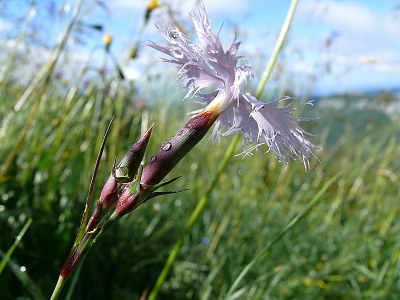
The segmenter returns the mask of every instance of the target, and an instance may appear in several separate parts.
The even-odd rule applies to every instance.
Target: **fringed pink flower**
[[[148,45],[172,58],[162,60],[176,65],[179,69],[178,75],[184,82],[188,92],[186,97],[198,95],[206,106],[205,110],[212,110],[219,114],[212,134],[214,141],[223,136],[239,133],[244,135],[245,155],[251,154],[253,150],[263,145],[269,146],[267,152],[271,151],[286,167],[290,159],[300,159],[306,168],[309,168],[309,158],[314,155],[312,151],[316,148],[305,136],[309,134],[294,122],[314,120],[310,118],[296,117],[291,114],[295,109],[293,98],[283,97],[266,103],[259,101],[249,93],[242,93],[240,86],[249,79],[253,77],[250,66],[237,66],[238,60],[242,57],[236,55],[240,45],[235,38],[228,50],[224,50],[218,35],[214,34],[211,30],[211,22],[204,5],[200,5],[191,15],[200,44],[193,43],[174,25],[163,33],[168,45],[164,46],[153,43]],[[281,103],[286,104],[282,107],[278,107]]]

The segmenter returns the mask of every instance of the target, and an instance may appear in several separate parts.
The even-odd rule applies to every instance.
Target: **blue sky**
[[[400,0],[365,0],[361,1],[319,0],[300,0],[286,47],[281,60],[280,69],[285,71],[280,79],[302,90],[312,82],[312,92],[318,94],[375,89],[400,88],[400,4]],[[214,30],[218,30],[223,22],[221,38],[226,45],[233,39],[235,30],[243,42],[240,53],[247,58],[246,62],[254,66],[255,82],[261,76],[262,70],[270,54],[290,4],[289,0],[237,0],[233,1],[219,0],[205,0],[205,5],[213,21]],[[119,59],[123,60],[133,43],[137,40],[143,17],[144,9],[148,0],[116,0],[107,2],[108,10],[98,8],[89,11],[88,22],[104,24],[105,31],[114,36],[113,51]],[[162,44],[162,38],[155,26],[156,22],[160,27],[167,26],[166,9],[162,8],[154,12],[141,38],[143,44],[151,40]],[[143,68],[160,55],[148,47],[142,47],[139,58],[125,67],[125,72],[129,78],[138,79]],[[190,30],[190,18],[188,13],[195,5],[196,1],[167,1],[177,13],[176,19]],[[101,35],[97,34],[91,37],[86,46],[78,48],[76,56],[82,59],[92,51],[94,45],[101,43]],[[0,19],[0,29],[6,27],[5,22]],[[57,5],[66,1],[56,0]],[[16,8],[20,1],[14,1]],[[72,8],[75,1],[70,1]]]

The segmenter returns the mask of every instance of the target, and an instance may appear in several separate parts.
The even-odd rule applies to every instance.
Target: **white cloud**
[[[360,1],[356,2],[354,1],[310,0],[300,1],[299,8],[299,15],[304,18],[315,19],[321,23],[326,25],[346,36],[350,36],[357,40],[363,39],[365,44],[378,43],[384,43],[385,46],[397,44],[400,36],[400,21],[395,19],[389,12],[383,12],[375,11],[370,7]]]
[[[301,23],[302,29],[298,30],[291,46],[300,44],[299,48],[305,50],[306,60],[316,62],[318,78],[317,86],[322,86],[331,90],[347,90],[359,86],[393,86],[400,71],[400,62],[399,58],[400,48],[400,20],[393,17],[390,10],[376,9],[362,1],[305,0],[304,0],[299,2],[297,21]],[[373,57],[376,63],[360,64],[360,57]],[[330,45],[326,43],[332,33],[336,33]]]
[[[374,24],[376,17],[370,9],[362,3],[349,1],[344,2],[336,1],[326,1],[308,0],[301,3],[299,7],[299,13],[311,13],[323,22],[326,22],[340,29],[348,31],[364,32],[366,30],[370,29],[372,24]]]
[[[115,0],[112,2],[112,6],[115,7],[119,7],[133,9],[141,9],[143,10],[145,8],[148,1],[149,0]]]
[[[0,19],[0,32],[3,31],[7,31],[11,29],[12,28],[12,24],[9,22],[1,18]]]
[[[228,2],[225,0],[204,0],[203,2],[207,8],[208,12],[212,14],[229,13],[242,13],[247,10],[250,3],[248,0],[237,0]],[[149,0],[114,0],[112,4],[115,7],[120,7],[132,9],[139,9],[143,10],[146,6]],[[179,8],[181,11],[183,13],[191,11],[195,6],[198,1],[194,0],[190,0],[184,1],[176,1],[173,6]]]
[[[206,7],[208,12],[211,14],[228,14],[232,13],[239,14],[243,14],[247,12],[248,11],[250,2],[246,0],[237,0],[233,1],[219,0],[205,0],[204,3]]]
[[[126,67],[123,71],[126,78],[126,79],[134,81],[138,80],[141,76],[142,70],[139,69],[139,68],[132,66]]]

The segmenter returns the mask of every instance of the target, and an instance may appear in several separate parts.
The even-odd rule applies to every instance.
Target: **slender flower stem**
[[[84,211],[79,231],[69,254],[61,270],[59,278],[53,293],[52,299],[57,299],[65,283],[68,279],[82,263],[86,255],[91,249],[102,235],[106,229],[119,219],[120,215],[114,214],[106,220],[102,220],[104,214],[115,206],[118,197],[117,192],[120,183],[129,181],[137,177],[137,181],[132,181],[130,184],[131,188],[135,182],[139,182],[142,174],[136,173],[135,169],[144,170],[138,166],[143,159],[147,144],[151,135],[152,127],[135,143],[117,166],[115,162],[110,176],[106,182],[103,188],[95,210],[92,215],[88,224],[88,212],[95,182],[100,162],[107,138],[111,128],[115,115],[114,115],[107,128],[97,158],[91,181]],[[137,188],[137,196],[134,191],[133,194],[139,198],[145,199],[144,193],[148,192],[144,189]],[[150,186],[154,191],[157,187]],[[131,192],[130,188],[124,190]],[[158,185],[161,186],[165,185],[165,183]]]
[[[218,182],[221,175],[225,170],[231,157],[232,157],[236,146],[240,139],[240,135],[236,135],[229,146],[228,150],[219,166],[218,170],[213,179],[212,183],[196,206],[187,223],[184,231],[180,236],[173,248],[159,276],[158,277],[154,287],[149,296],[148,300],[156,300],[158,293],[166,279],[171,268],[183,244],[184,238],[191,230],[194,224],[203,211],[210,197],[211,193]],[[261,95],[274,67],[285,40],[294,16],[295,9],[296,9],[298,0],[292,0],[284,23],[274,49],[255,94],[258,99]]]
[[[291,4],[288,11],[286,18],[282,26],[278,39],[276,43],[272,54],[258,86],[255,94],[258,99],[260,97],[271,74],[275,64],[278,56],[282,48],[288,32],[292,23],[293,17],[299,0],[292,0]]]
[[[58,299],[63,287],[70,276],[75,270],[82,262],[86,255],[95,244],[102,235],[107,227],[113,224],[116,220],[115,218],[110,219],[105,222],[100,229],[95,232],[89,232],[84,235],[82,239],[73,252],[71,252],[67,260],[62,269],[50,300]]]
[[[70,255],[67,260],[61,272],[56,285],[52,294],[51,299],[52,300],[58,299],[63,287],[70,276],[75,270],[83,261],[86,255],[96,243],[103,234],[107,228],[113,224],[116,220],[115,218],[111,218],[106,221],[98,231],[94,233],[87,233],[82,239],[80,243],[74,251]]]
[[[59,296],[66,281],[62,276],[59,276],[57,283],[55,287],[51,296],[50,300],[54,300],[58,299]]]

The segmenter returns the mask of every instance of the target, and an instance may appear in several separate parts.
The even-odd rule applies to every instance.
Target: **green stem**
[[[58,299],[59,296],[66,281],[62,276],[59,276],[57,283],[55,287],[51,296],[50,300],[54,300]]]
[[[77,282],[85,260],[86,256],[84,257],[83,257],[80,264],[79,263],[71,279],[71,282],[68,288],[65,298],[65,300],[68,300],[73,299],[72,296],[75,289],[76,285]]]
[[[86,255],[92,248],[98,240],[103,234],[106,229],[114,223],[118,219],[114,218],[109,218],[95,234],[91,233],[87,233],[80,241],[77,249],[73,249],[66,261],[71,264],[65,263],[57,282],[52,294],[51,299],[52,300],[58,299],[63,287],[68,279],[74,272],[78,266],[82,264]],[[62,274],[65,269],[69,269],[63,276]],[[72,254],[75,253],[78,252],[77,257]]]
[[[277,60],[277,58],[282,48],[288,32],[292,23],[293,17],[297,6],[298,0],[292,0],[291,4],[288,11],[286,18],[282,26],[278,39],[276,43],[272,54],[265,70],[263,74],[255,94],[256,98],[260,97],[271,74]]]
[[[184,238],[191,230],[195,222],[201,214],[205,207],[210,197],[211,193],[218,182],[220,176],[225,170],[229,161],[233,154],[235,148],[240,139],[240,135],[236,135],[232,141],[216,173],[210,186],[195,208],[187,223],[184,231],[180,236],[173,248],[159,276],[158,277],[154,287],[149,296],[148,300],[156,300],[158,293],[166,279],[169,272],[183,244]],[[255,95],[258,99],[260,97],[274,67],[287,35],[287,33],[290,27],[297,4],[298,0],[292,0],[289,10],[272,54],[264,72],[261,80],[257,88]]]

